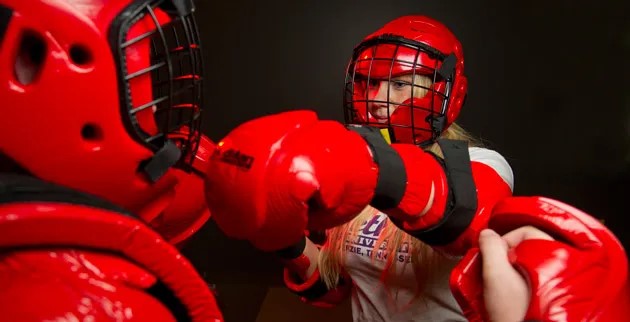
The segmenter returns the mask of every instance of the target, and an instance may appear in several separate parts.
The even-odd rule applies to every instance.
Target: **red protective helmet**
[[[169,204],[178,180],[177,169],[191,170],[200,138],[199,130],[201,111],[201,57],[199,36],[193,16],[193,0],[93,0],[89,1],[55,0],[38,1],[0,0],[0,68],[2,112],[0,119],[0,159],[9,160],[23,170],[38,178],[98,196],[138,214],[144,219],[157,217]],[[181,135],[183,127],[188,135]]]
[[[345,118],[347,123],[368,125],[389,129],[393,141],[423,145],[432,144],[458,116],[467,93],[467,80],[463,73],[464,65],[463,50],[461,44],[448,28],[436,20],[423,16],[403,16],[388,23],[374,33],[368,36],[356,47],[347,69],[344,96]]]
[[[188,238],[198,231],[207,221],[210,217],[210,211],[207,206],[205,196],[204,179],[210,158],[215,148],[215,144],[205,136],[201,136],[200,142],[193,165],[193,174],[180,169],[176,169],[176,174],[179,180],[175,190],[175,196],[169,206],[157,217],[153,219],[145,218],[151,221],[151,225],[161,232],[165,239],[179,247],[183,247]],[[181,135],[187,135],[186,131]]]

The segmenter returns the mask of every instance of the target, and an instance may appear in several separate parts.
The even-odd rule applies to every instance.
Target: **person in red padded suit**
[[[582,321],[603,312],[621,312],[621,306],[610,305],[609,299],[621,299],[622,285],[626,284],[627,262],[623,249],[608,230],[590,221],[583,222],[577,210],[562,210],[540,198],[522,200],[512,196],[513,175],[503,156],[482,146],[455,123],[468,93],[462,46],[449,29],[436,20],[423,16],[404,16],[387,23],[356,46],[347,70],[345,98],[346,124],[318,119],[314,112],[302,110],[262,117],[239,126],[218,143],[207,173],[206,189],[208,204],[219,227],[230,237],[250,240],[257,249],[274,252],[285,262],[285,284],[305,301],[320,306],[333,306],[351,294],[354,321],[463,321],[490,317],[494,321],[522,320],[529,303],[528,317],[546,320],[564,316],[570,321]],[[488,227],[501,232],[507,241],[484,258],[489,262],[503,263],[502,270],[484,270],[487,278],[483,280],[479,260],[479,239],[492,234]],[[586,299],[583,294],[594,276],[609,276],[604,288],[611,297]],[[316,245],[304,235],[307,230],[327,230],[323,245]],[[572,278],[564,274],[585,271],[587,266],[599,267],[585,274],[591,279]],[[564,262],[556,249],[573,252],[574,262]],[[529,273],[526,286],[509,263]],[[606,240],[586,250],[581,245],[600,239]],[[536,242],[521,241],[512,236],[522,236],[537,237]],[[582,234],[577,240],[553,237]],[[557,280],[566,280],[572,287],[562,287]],[[511,276],[502,283],[492,282],[505,276]],[[590,300],[584,311],[576,307]],[[500,292],[502,285],[513,287]],[[497,245],[496,237],[489,245]]]
[[[0,68],[2,111],[0,121],[0,321],[223,321],[222,316],[210,288],[176,247],[209,219],[203,191],[203,175],[214,144],[199,133],[201,110],[201,49],[191,0],[58,0],[40,1],[0,0]]]

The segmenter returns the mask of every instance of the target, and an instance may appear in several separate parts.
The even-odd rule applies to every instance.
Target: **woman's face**
[[[402,76],[392,77],[389,81],[377,79],[370,80],[366,87],[368,101],[367,106],[369,115],[380,123],[387,123],[390,117],[399,106],[412,98],[413,88],[412,75],[400,75]]]

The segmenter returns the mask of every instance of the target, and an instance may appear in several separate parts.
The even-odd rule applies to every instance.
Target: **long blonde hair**
[[[408,243],[411,256],[411,262],[416,278],[417,285],[415,298],[420,298],[424,287],[440,258],[431,247],[406,233],[388,221],[385,225],[374,246],[374,250],[384,249],[384,253],[389,254],[386,259],[385,267],[381,275],[381,281],[386,287],[388,279],[396,274],[396,265],[393,265],[396,253],[404,243]],[[368,206],[350,222],[333,228],[327,231],[327,239],[319,254],[318,265],[322,279],[330,290],[338,284],[346,259],[345,242],[356,238],[361,225],[377,214],[378,210],[372,207]],[[467,141],[470,146],[480,146],[481,142],[476,139],[457,124],[453,123],[442,133],[441,138]],[[440,157],[444,157],[438,144],[434,143],[424,150],[431,152]],[[425,79],[418,80],[423,87],[427,86]],[[371,253],[373,261],[378,252],[375,251]]]

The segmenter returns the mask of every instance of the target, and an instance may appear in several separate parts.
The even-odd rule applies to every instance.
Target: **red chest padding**
[[[0,321],[110,321],[115,322],[149,321],[164,322],[189,321],[185,310],[176,310],[174,303],[166,303],[159,295],[155,276],[132,262],[115,254],[81,249],[55,248],[22,248],[3,251],[0,257]]]
[[[66,248],[76,248],[113,253],[134,263],[154,276],[182,302],[192,321],[222,321],[222,317],[211,290],[189,262],[169,243],[138,220],[124,213],[114,210],[116,207],[86,195],[29,178],[2,175],[0,179],[0,248],[7,250],[25,248],[35,249]]]

